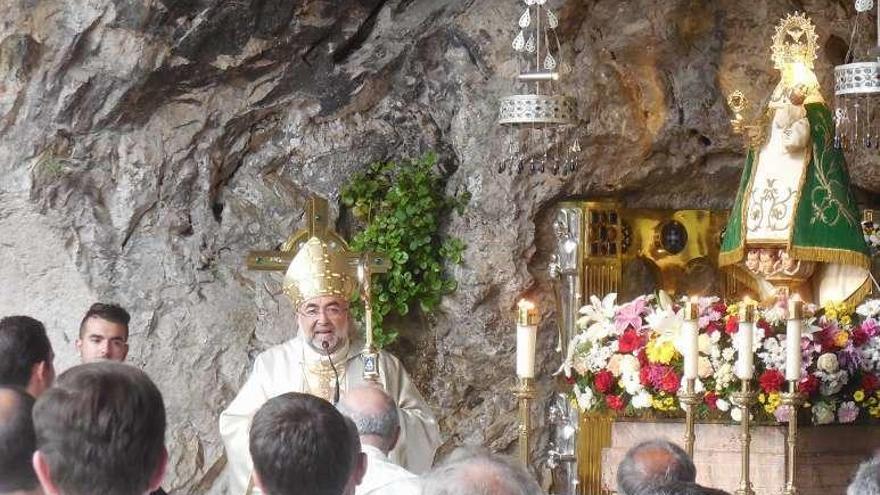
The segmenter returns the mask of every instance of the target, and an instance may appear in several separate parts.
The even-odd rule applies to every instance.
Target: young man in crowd
[[[0,385],[10,385],[22,387],[33,397],[37,397],[51,386],[55,377],[54,362],[54,353],[43,324],[36,319],[26,316],[9,316],[0,320]]]
[[[157,489],[164,475],[167,459],[165,444],[166,415],[162,395],[147,375],[137,368],[116,362],[98,362],[76,366],[60,375],[55,385],[41,396],[34,407],[33,418],[38,448],[33,457],[33,467],[46,495],[61,495],[97,493],[120,495],[143,495]]]
[[[83,363],[87,363],[99,360],[108,360],[121,362],[125,361],[129,348],[128,343],[130,314],[120,306],[113,304],[95,303],[87,311],[80,324],[79,336],[75,344]]]

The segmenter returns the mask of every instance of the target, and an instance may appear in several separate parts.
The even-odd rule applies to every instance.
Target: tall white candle
[[[789,300],[788,307],[788,316],[786,338],[786,380],[791,381],[799,381],[801,376],[801,362],[802,358],[801,345],[801,341],[803,314],[803,302],[796,294]]]
[[[516,370],[517,376],[521,378],[534,378],[535,374],[535,355],[538,317],[537,316],[537,311],[534,304],[526,300],[521,300],[518,304],[517,331],[517,347]]]
[[[736,364],[736,374],[738,378],[745,380],[749,380],[753,378],[754,370],[753,355],[754,307],[755,306],[748,302],[744,302],[740,314],[740,319],[737,337],[738,347],[738,358]]]
[[[685,312],[682,330],[684,366],[684,379],[697,379],[698,359],[698,309],[697,302],[692,298],[685,306]]]

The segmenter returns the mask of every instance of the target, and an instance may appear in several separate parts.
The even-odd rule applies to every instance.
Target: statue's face
[[[320,296],[305,301],[297,310],[299,327],[307,344],[319,353],[334,352],[347,342],[350,325],[348,304],[344,299],[332,296]],[[326,341],[327,347],[323,347]]]

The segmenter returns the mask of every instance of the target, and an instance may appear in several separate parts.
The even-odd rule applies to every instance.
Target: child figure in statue
[[[763,120],[747,126],[738,112],[744,105],[741,95],[728,100],[737,112],[733,130],[748,135],[749,148],[741,181],[722,243],[718,265],[734,270],[738,277],[760,292],[762,298],[771,299],[797,292],[804,298],[820,304],[830,301],[859,300],[870,291],[867,249],[862,236],[859,212],[852,193],[842,152],[833,146],[833,119],[822,98],[818,82],[812,70],[817,48],[814,26],[802,13],[785,17],[777,27],[773,42],[773,60],[782,77],[772,95]]]

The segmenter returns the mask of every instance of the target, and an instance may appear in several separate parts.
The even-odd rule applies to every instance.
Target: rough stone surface
[[[445,230],[468,243],[463,265],[452,269],[461,286],[434,317],[401,322],[402,341],[395,347],[440,418],[447,444],[476,443],[511,452],[516,441],[513,386],[514,340],[511,313],[515,300],[526,293],[551,309],[552,295],[545,271],[553,241],[549,225],[554,201],[571,196],[621,195],[633,206],[725,208],[731,204],[743,157],[739,138],[730,133],[723,95],[739,87],[760,102],[776,82],[767,47],[776,21],[793,7],[804,8],[818,26],[824,52],[817,65],[820,78],[829,95],[831,67],[845,55],[851,7],[847,2],[725,1],[549,1],[560,10],[562,43],[571,51],[574,73],[564,86],[579,99],[584,153],[578,172],[566,178],[496,175],[498,136],[493,123],[499,97],[512,91],[511,43],[522,3],[511,0],[0,0],[0,278],[2,313],[30,313],[48,323],[62,369],[76,362],[72,347],[81,313],[95,299],[119,301],[133,312],[132,361],[153,375],[168,400],[172,465],[165,486],[175,493],[222,493],[224,459],[215,419],[242,383],[256,353],[293,335],[292,311],[280,292],[278,277],[245,271],[242,260],[249,249],[274,247],[302,223],[308,194],[328,196],[339,216],[338,192],[350,175],[372,161],[439,151],[450,193],[467,190],[474,195],[466,213],[449,219]],[[556,369],[554,311],[545,308],[540,343],[542,377]],[[869,191],[880,191],[876,155],[852,165],[856,183]]]

